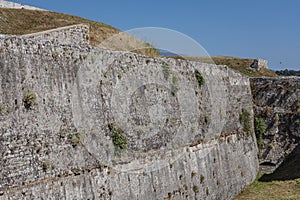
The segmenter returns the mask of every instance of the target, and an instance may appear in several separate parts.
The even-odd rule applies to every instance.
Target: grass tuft
[[[197,80],[199,87],[203,86],[205,82],[205,81],[201,73],[197,70],[195,70],[195,77]]]
[[[31,109],[36,103],[37,97],[35,93],[31,91],[29,91],[24,95],[23,100],[23,102],[26,109]]]
[[[238,196],[233,199],[236,200],[250,200],[248,199],[255,200],[272,200],[277,199],[279,200],[284,199],[288,199],[293,200],[300,199],[300,179],[291,180],[283,181],[279,181],[263,182],[259,181],[259,179],[262,175],[261,173],[254,182],[243,191]]]

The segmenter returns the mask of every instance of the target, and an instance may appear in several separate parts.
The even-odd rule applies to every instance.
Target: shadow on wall
[[[287,156],[285,160],[282,163],[274,172],[270,174],[266,174],[262,176],[259,180],[259,181],[266,182],[270,182],[276,180],[284,181],[285,180],[292,180],[300,178],[300,143],[292,152],[289,156]]]

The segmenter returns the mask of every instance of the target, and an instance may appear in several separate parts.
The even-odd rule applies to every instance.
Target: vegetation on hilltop
[[[281,181],[277,180],[266,182],[260,181],[258,175],[258,178],[240,194],[236,197],[235,196],[234,200],[250,200],[248,199],[255,200],[277,200],[275,199],[281,200],[286,199],[293,200],[300,199],[300,179],[289,180]]]
[[[105,24],[101,22],[97,22],[75,16],[59,13],[47,11],[30,10],[22,9],[16,9],[0,8],[0,34],[21,35],[33,33],[66,26],[78,24],[88,24],[90,27],[90,42],[92,46],[98,47],[102,47],[103,41],[108,39],[121,33],[121,31],[109,25]],[[135,52],[150,56],[158,56],[160,55],[159,51],[158,51],[149,44],[132,37],[128,37],[127,34],[125,43],[118,39],[118,44],[110,48],[112,50],[131,50]],[[137,45],[140,49],[135,50]],[[122,34],[123,38],[126,34]]]
[[[227,65],[227,66],[236,70],[250,77],[260,77],[264,76],[271,77],[276,77],[277,75],[272,71],[268,69],[264,68],[260,69],[259,71],[255,71],[250,69],[251,64],[254,62],[254,59],[244,58],[227,57],[223,56],[214,56],[216,57],[212,57],[213,61],[218,65]]]
[[[160,56],[160,52],[148,43],[139,40],[130,36],[111,26],[101,22],[97,22],[71,15],[47,11],[30,10],[22,9],[16,9],[0,8],[0,34],[20,35],[33,33],[66,26],[78,24],[88,24],[90,27],[90,42],[92,46],[115,50],[125,50],[150,56]],[[258,72],[250,69],[250,65],[253,63],[253,59],[247,59],[230,57],[220,56],[216,56],[214,57],[180,57],[178,58],[207,63],[214,63],[218,65],[225,65],[251,77],[257,77],[266,76],[273,77],[277,76],[275,73],[267,69],[262,69]],[[175,58],[179,57],[173,56]]]
[[[290,70],[284,69],[286,70],[275,71],[276,74],[280,76],[300,76],[300,70],[298,71],[294,70]]]
[[[250,69],[251,64],[254,62],[254,59],[246,58],[238,58],[226,56],[222,56],[202,57],[195,57],[183,56],[185,57],[177,56],[171,56],[169,57],[183,59],[200,62],[204,63],[221,65],[225,65],[242,73],[250,77],[260,77],[265,76],[270,77],[274,77],[278,76],[273,71],[264,68],[257,71]]]

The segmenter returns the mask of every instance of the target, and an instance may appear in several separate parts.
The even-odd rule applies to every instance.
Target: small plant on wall
[[[261,149],[263,139],[262,137],[266,130],[266,125],[264,120],[262,119],[264,118],[256,117],[254,120],[254,127],[257,140],[257,144],[259,149]]]
[[[198,70],[195,70],[195,77],[197,80],[199,87],[203,86],[205,83],[204,77],[202,75]]]
[[[251,116],[249,112],[250,111],[245,110],[247,109],[242,109],[242,113],[241,113],[239,118],[240,122],[243,126],[243,131],[244,131],[249,134],[250,134],[251,122]]]
[[[120,129],[116,127],[114,122],[113,122],[109,124],[109,128],[111,132],[112,141],[117,150],[118,153],[122,152],[126,150],[127,150],[127,148],[128,140],[126,136],[121,129]]]
[[[24,106],[26,109],[30,109],[35,105],[36,105],[37,96],[36,95],[33,91],[29,91],[24,95],[23,100]]]
[[[170,72],[171,73],[169,64],[164,62],[162,66],[163,73],[165,80],[168,80],[170,76]]]

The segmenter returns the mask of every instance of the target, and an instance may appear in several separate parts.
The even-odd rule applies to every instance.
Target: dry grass
[[[38,32],[47,30],[81,23],[90,25],[90,42],[92,46],[99,47],[105,47],[112,50],[126,50],[150,56],[160,56],[159,51],[149,44],[127,35],[123,33],[119,30],[113,27],[103,23],[93,21],[75,16],[60,13],[45,11],[36,11],[21,9],[12,9],[0,8],[0,34],[5,34],[20,35]],[[251,77],[255,77],[268,76],[272,77],[277,76],[275,73],[267,69],[263,69],[258,72],[248,69],[254,59],[247,59],[219,56],[213,57],[184,57],[185,59],[203,62],[206,63],[215,63],[219,65],[226,65]]]
[[[181,58],[189,60],[212,64],[214,63],[218,65],[226,65],[231,68],[236,70],[250,77],[260,77],[264,76],[271,77],[276,77],[277,75],[273,71],[266,69],[262,69],[258,72],[250,70],[249,68],[252,63],[253,63],[254,59],[242,58],[238,58],[226,56],[214,56],[212,57],[178,57],[176,58]]]
[[[283,181],[262,182],[257,179],[257,180],[244,190],[240,195],[233,199],[236,200],[299,200],[300,198],[300,179]]]
[[[243,58],[228,57],[220,56],[214,56],[216,57],[212,57],[212,58],[217,65],[226,65],[238,71],[251,77],[260,77],[262,76],[275,77],[277,76],[276,73],[270,70],[266,69],[262,69],[259,71],[258,72],[250,70],[249,68],[253,62],[254,60],[255,59]]]
[[[21,9],[14,9],[0,8],[0,34],[20,35],[38,32],[61,27],[77,24],[86,24],[90,25],[90,41],[91,45],[97,47],[101,47],[101,43],[107,39],[115,35],[120,33],[121,31],[109,25],[99,22],[97,22],[75,16],[60,13],[45,11],[37,11]],[[142,49],[141,49],[136,52],[139,53],[151,56],[156,56],[160,55],[158,51],[150,45],[139,40],[140,45]],[[133,38],[132,43],[136,44],[138,39]],[[130,45],[132,44],[128,43],[127,49],[133,49]],[[124,50],[116,48],[111,50]]]

